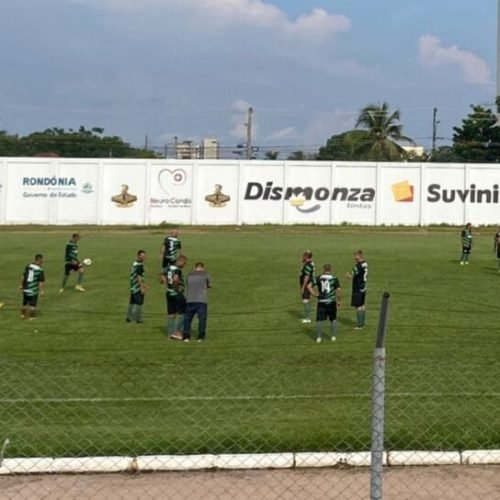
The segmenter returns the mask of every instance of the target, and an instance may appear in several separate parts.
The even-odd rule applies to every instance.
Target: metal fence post
[[[385,338],[387,329],[390,295],[387,291],[383,296],[382,301],[374,357],[373,380],[372,405],[372,427],[371,432],[372,436],[371,457],[371,479],[370,496],[371,500],[383,500],[383,465],[384,443],[385,393],[385,363],[386,359],[385,342]]]

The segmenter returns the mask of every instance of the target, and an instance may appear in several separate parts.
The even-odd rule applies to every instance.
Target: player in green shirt
[[[133,263],[131,268],[129,277],[130,289],[130,297],[128,309],[127,311],[126,322],[130,323],[134,320],[138,323],[143,323],[142,314],[142,308],[146,291],[145,276],[144,262],[146,258],[146,252],[140,249],[137,253],[136,259]]]
[[[179,233],[177,229],[173,229],[168,236],[166,236],[161,247],[160,258],[162,265],[162,269],[166,268],[170,265],[175,264],[177,257],[178,252],[182,247],[181,243],[178,237]]]
[[[472,227],[471,223],[467,223],[465,229],[461,232],[461,236],[462,252],[460,263],[462,265],[468,265],[470,257],[472,250],[473,240],[472,231]]]
[[[336,342],[337,330],[337,310],[341,304],[341,287],[338,278],[332,274],[332,266],[329,264],[324,264],[322,274],[316,278],[315,283],[309,282],[308,289],[311,294],[318,298],[318,303],[316,319],[316,342],[321,344],[323,326],[327,319],[330,321],[330,334],[332,342]],[[317,291],[314,288],[316,285]]]
[[[58,293],[63,293],[71,272],[73,271],[78,273],[77,283],[75,289],[80,292],[86,292],[82,285],[85,268],[78,258],[78,243],[80,239],[80,235],[78,233],[74,233],[70,241],[66,244],[65,251],[64,278],[63,276],[62,286]]]
[[[45,275],[43,267],[43,257],[41,254],[37,254],[34,259],[34,262],[26,266],[22,276],[22,280],[20,288],[23,293],[23,300],[21,310],[21,319],[27,318],[31,320],[35,318],[39,292],[43,296],[45,292]]]
[[[187,258],[181,254],[174,264],[170,264],[165,268],[161,277],[163,283],[166,284],[166,291],[167,313],[168,318],[167,323],[167,334],[171,339],[183,340],[183,329],[184,315],[186,311],[186,300],[184,294],[185,286],[185,282],[182,270],[187,262]]]
[[[311,323],[311,307],[310,300],[311,294],[308,285],[310,284],[314,284],[314,276],[315,266],[312,259],[313,255],[311,251],[305,251],[302,257],[302,267],[299,279],[300,291],[303,307],[303,314],[302,323]]]

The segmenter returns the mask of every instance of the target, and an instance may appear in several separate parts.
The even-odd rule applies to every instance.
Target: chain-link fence
[[[386,372],[374,372],[372,352],[361,355],[319,347],[314,355],[294,360],[278,352],[272,362],[247,361],[231,349],[209,364],[200,359],[176,358],[164,363],[151,363],[141,359],[108,362],[105,353],[96,353],[93,362],[84,364],[72,360],[42,363],[34,352],[31,361],[16,358],[15,353],[0,361],[0,498],[141,498],[190,499],[352,499],[381,498],[441,499],[500,498],[500,372],[498,360],[457,364],[447,359],[448,346],[444,346],[442,363],[411,359],[376,353],[386,366]],[[382,440],[379,489],[373,489],[372,424]],[[385,403],[382,426],[375,427],[379,402]],[[318,369],[317,357],[330,359],[330,369]]]

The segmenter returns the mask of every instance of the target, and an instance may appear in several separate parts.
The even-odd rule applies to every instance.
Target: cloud
[[[298,38],[304,41],[313,42],[322,41],[330,38],[338,33],[348,31],[351,26],[351,20],[346,16],[327,12],[323,9],[315,8],[311,12],[300,15],[295,19],[290,19],[286,12],[274,5],[261,0],[143,0],[139,2],[135,0],[70,0],[71,2],[85,5],[98,9],[107,9],[116,12],[134,14],[154,10],[158,12],[172,10],[180,11],[192,18],[196,18],[202,21],[205,28],[210,22],[233,27],[237,25],[271,29],[277,34],[291,38]]]
[[[429,68],[454,67],[458,68],[461,72],[465,82],[473,84],[487,85],[492,83],[491,72],[486,62],[478,56],[472,52],[461,49],[454,45],[447,47],[443,46],[442,41],[439,37],[428,34],[420,37],[418,42],[419,56],[420,63],[425,67]]]
[[[293,126],[288,126],[281,129],[275,131],[270,134],[267,139],[270,140],[278,140],[276,141],[287,139],[295,138],[297,135],[297,131],[295,127]]]

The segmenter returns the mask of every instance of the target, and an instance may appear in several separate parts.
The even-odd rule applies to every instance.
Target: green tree
[[[307,153],[302,150],[298,150],[289,154],[289,155],[286,160],[295,161],[315,161],[319,160],[318,153]]]
[[[81,127],[77,130],[53,127],[40,132],[35,132],[20,139],[21,154],[29,156],[52,153],[62,157],[94,158],[103,157],[128,158],[154,158],[158,156],[153,152],[138,148],[134,148],[117,136],[104,136],[104,129],[97,127],[89,129]]]
[[[18,136],[9,134],[5,131],[0,130],[0,156],[19,156],[22,154]]]
[[[327,142],[325,146],[321,147],[319,151],[318,158],[320,160],[356,161],[363,159],[363,155],[362,148],[368,139],[368,133],[363,130],[353,130],[332,136]]]
[[[471,106],[472,110],[469,114],[462,122],[461,127],[454,127],[453,144],[453,150],[459,161],[474,162],[482,162],[491,163],[500,161],[500,126],[497,126],[497,118],[491,109],[478,105]]]
[[[399,110],[390,111],[388,102],[384,102],[381,104],[371,104],[362,109],[357,119],[355,128],[365,132],[366,135],[359,141],[356,149],[356,153],[362,160],[381,161],[399,161],[405,158],[405,152],[400,143],[405,143],[414,144],[413,140],[403,134],[403,127],[401,123],[401,115]]]
[[[428,161],[436,163],[447,163],[460,162],[461,160],[456,151],[454,147],[450,146],[441,146],[434,151],[430,153],[428,157]]]
[[[265,159],[268,160],[277,160],[280,153],[277,151],[272,151],[270,150],[265,152]]]

